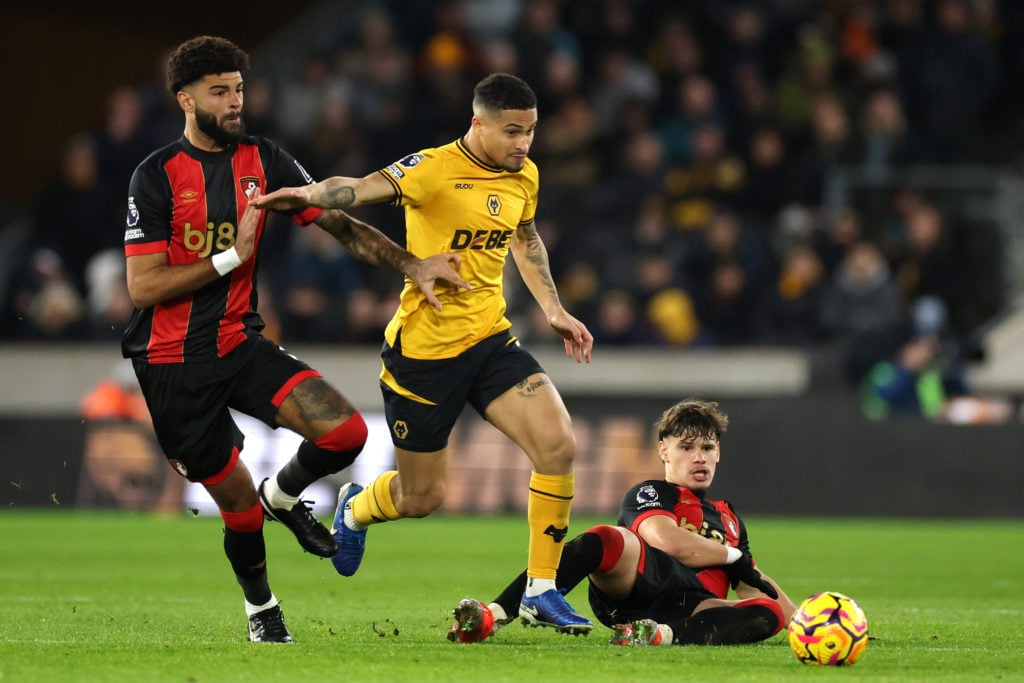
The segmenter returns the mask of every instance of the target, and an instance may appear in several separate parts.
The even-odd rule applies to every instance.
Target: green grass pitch
[[[791,654],[784,633],[757,645],[726,647],[617,648],[607,645],[608,630],[599,625],[589,637],[571,637],[512,624],[486,644],[454,645],[445,639],[451,608],[464,596],[490,600],[525,563],[526,527],[522,517],[430,517],[371,529],[366,560],[355,578],[338,577],[329,562],[304,553],[280,524],[266,526],[271,581],[297,643],[292,646],[248,644],[241,595],[221,551],[220,519],[132,514],[6,510],[0,514],[0,681],[167,681],[189,683],[243,681],[573,681],[628,683],[634,681],[1024,681],[1024,521],[747,518],[756,558],[796,601],[819,590],[836,590],[853,596],[867,613],[872,639],[862,659],[852,667],[832,669],[802,666]],[[571,603],[590,617],[584,585],[568,596]],[[572,521],[571,532],[579,532],[601,519],[579,517]]]

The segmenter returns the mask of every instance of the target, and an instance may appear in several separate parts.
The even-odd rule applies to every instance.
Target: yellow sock
[[[396,520],[401,518],[394,503],[390,491],[391,480],[398,475],[397,471],[387,471],[378,476],[367,488],[352,498],[352,512],[356,522],[364,526],[383,522]]]
[[[567,533],[574,490],[574,477],[572,473],[564,475],[544,475],[533,472],[530,479],[527,515],[530,531],[527,573],[528,577],[554,579],[556,574]]]

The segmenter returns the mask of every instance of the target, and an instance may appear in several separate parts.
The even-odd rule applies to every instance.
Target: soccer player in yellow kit
[[[332,561],[341,575],[354,575],[363,556],[367,526],[408,517],[424,517],[440,507],[445,497],[448,436],[467,402],[524,450],[532,462],[527,514],[530,530],[527,583],[518,612],[525,623],[574,634],[588,634],[593,624],[577,613],[555,588],[555,578],[568,528],[574,485],[572,465],[576,447],[570,417],[556,388],[535,359],[511,335],[502,286],[503,267],[510,251],[526,285],[542,309],[551,327],[563,338],[567,357],[589,363],[593,339],[586,326],[567,312],[560,303],[544,246],[535,224],[539,179],[536,165],[527,157],[538,119],[535,93],[522,79],[506,74],[492,74],[475,85],[471,125],[464,137],[441,147],[422,150],[362,178],[333,177],[308,186],[280,189],[254,201],[257,207],[282,210],[309,206],[340,209],[387,201],[405,207],[407,249],[420,258],[439,253],[452,254],[460,275],[473,287],[466,291],[437,291],[442,309],[432,308],[414,282],[406,278],[399,307],[386,329],[381,382],[387,419],[396,451],[397,471],[385,472],[364,489],[354,482],[342,486],[333,530],[340,549]]]

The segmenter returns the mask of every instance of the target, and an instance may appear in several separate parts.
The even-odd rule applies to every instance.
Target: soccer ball
[[[840,593],[828,591],[815,594],[803,601],[796,610],[788,626],[788,637],[791,648],[798,659],[805,664],[837,666],[851,665],[861,657],[868,643],[868,624],[864,613],[853,599]]]

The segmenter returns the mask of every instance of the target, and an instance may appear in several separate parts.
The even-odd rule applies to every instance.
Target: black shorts
[[[635,582],[630,594],[624,598],[612,598],[590,583],[588,596],[591,607],[595,615],[604,625],[609,626],[649,618],[661,623],[680,620],[690,616],[698,604],[704,600],[718,597],[703,585],[696,572],[638,537],[641,544],[641,555]]]
[[[397,337],[394,347],[385,344],[381,354],[385,371],[381,383],[387,421],[395,447],[416,452],[431,452],[445,448],[454,425],[468,402],[482,417],[488,405],[497,397],[531,375],[544,372],[541,366],[507,330],[487,338],[454,358],[437,360],[410,359],[401,355],[401,337]]]
[[[150,412],[157,438],[165,455],[175,469],[190,480],[203,482],[223,474],[242,448],[244,438],[231,416],[229,407],[254,417],[275,429],[278,408],[294,386],[308,377],[319,377],[319,373],[275,344],[260,336],[249,338],[221,359],[208,361],[173,364],[151,364],[135,359],[133,365]]]

